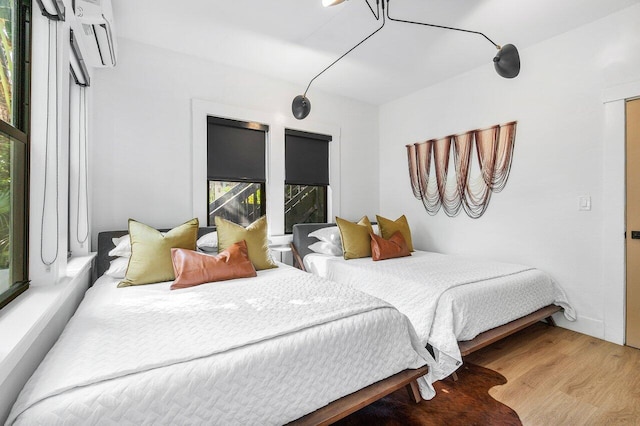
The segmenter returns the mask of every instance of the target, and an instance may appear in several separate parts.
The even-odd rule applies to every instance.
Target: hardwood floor
[[[490,396],[516,410],[524,425],[581,425],[640,424],[640,350],[620,346],[558,327],[550,327],[542,323],[537,323],[531,327],[466,357],[468,361],[501,373],[509,381],[504,385],[490,389]]]

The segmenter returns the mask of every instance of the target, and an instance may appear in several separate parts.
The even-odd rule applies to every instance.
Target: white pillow
[[[218,248],[218,238],[217,231],[213,231],[206,234],[202,236],[198,239],[196,244],[199,249],[203,249],[207,251],[212,251],[209,249]]]
[[[328,227],[319,229],[310,233],[308,237],[315,237],[321,241],[329,243],[337,246],[342,254],[342,246],[339,229],[336,225],[331,227]]]
[[[111,277],[118,279],[124,279],[126,274],[127,266],[128,268],[129,258],[127,257],[118,257],[110,262],[110,266],[108,270],[104,274]]]
[[[127,258],[131,256],[131,246],[129,234],[123,236],[118,238],[113,238],[112,241],[115,247],[111,251],[107,254],[112,257],[127,257]]]
[[[323,241],[318,241],[308,246],[309,249],[316,253],[329,255],[336,256],[342,256],[343,252],[341,248],[333,244]]]
[[[112,238],[112,242],[115,247],[111,251],[107,254],[112,257],[122,257],[131,258],[131,245],[129,233],[123,236],[118,238]],[[163,237],[167,232],[162,232]]]

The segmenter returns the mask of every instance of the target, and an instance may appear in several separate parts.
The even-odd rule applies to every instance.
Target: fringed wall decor
[[[469,131],[465,133],[408,145],[407,149],[410,179],[414,196],[422,201],[425,209],[430,215],[434,215],[442,208],[449,217],[457,216],[462,208],[470,218],[480,218],[487,209],[492,193],[502,191],[506,185],[509,175],[512,162],[517,121],[484,129]],[[450,161],[451,153],[453,151],[454,173],[450,174]],[[477,162],[477,170],[473,167]]]

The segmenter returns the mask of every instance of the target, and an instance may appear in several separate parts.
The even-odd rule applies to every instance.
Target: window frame
[[[207,168],[206,191],[207,198],[206,211],[206,220],[207,226],[216,226],[211,217],[210,204],[210,182],[244,183],[255,185],[260,185],[260,217],[267,214],[267,184],[268,162],[269,132],[269,125],[264,124],[254,121],[250,121],[231,119],[213,115],[207,115],[207,128],[206,157]],[[265,177],[247,176],[229,176],[223,173],[215,172],[211,172],[211,165],[209,164],[210,144],[209,137],[210,125],[249,131],[255,131],[261,133],[264,138],[263,167],[265,168],[256,173]]]
[[[19,252],[13,250],[16,244],[11,244],[11,276],[18,275],[19,279],[13,280],[8,290],[0,293],[0,310],[29,288],[29,253],[28,249],[29,231],[29,207],[30,141],[29,137],[30,121],[31,60],[32,14],[31,2],[27,0],[15,0],[16,12],[14,58],[14,79],[12,95],[14,99],[13,106],[13,125],[0,119],[0,132],[5,134],[14,141],[23,145],[24,153],[23,158],[19,159],[17,166],[22,176],[17,182],[11,182],[17,187],[18,191],[12,191],[11,231],[14,236],[20,235]],[[11,166],[15,165],[12,158]]]
[[[267,136],[267,173],[266,180],[267,214],[270,240],[275,244],[284,244],[289,242],[291,237],[284,234],[284,182],[285,178],[284,153],[284,129],[299,129],[300,123],[289,113],[285,113],[276,109],[253,109],[195,98],[191,100],[191,138],[192,154],[191,189],[192,215],[200,220],[203,224],[207,222],[207,207],[203,196],[206,192],[207,178],[207,116],[222,117],[250,122],[264,123],[270,127]],[[332,184],[328,193],[328,217],[340,216],[341,208],[341,143],[341,129],[338,124],[317,121],[313,118],[305,121],[305,130],[321,134],[332,135],[333,139],[330,148],[330,179]]]
[[[331,190],[331,143],[333,139],[332,135],[323,134],[315,132],[296,130],[285,127],[284,136],[284,160],[285,168],[284,191],[285,196],[283,205],[284,211],[284,215],[283,219],[284,225],[284,234],[288,235],[292,234],[292,228],[290,231],[287,227],[286,193],[290,186],[303,186],[307,188],[323,188],[324,223],[329,223],[330,206],[329,205],[329,194]],[[310,141],[317,141],[313,143],[322,143],[326,144],[326,156],[326,171],[320,172],[322,174],[326,173],[326,176],[319,177],[314,175],[313,181],[303,182],[297,180],[294,176],[298,176],[300,180],[308,179],[308,176],[300,177],[299,171],[293,172],[293,178],[287,173],[287,156],[289,143],[295,144],[296,140],[288,141],[289,137],[301,139],[307,139],[301,143],[307,143]],[[303,222],[296,222],[292,226],[298,223],[305,223]],[[310,148],[307,144],[303,146]],[[306,164],[311,166],[307,160]]]

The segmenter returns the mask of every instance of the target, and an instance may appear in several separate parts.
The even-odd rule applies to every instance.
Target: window
[[[30,29],[30,0],[13,0],[0,3],[0,309],[28,288],[27,259],[27,167],[27,161],[29,113]]]
[[[208,116],[207,124],[208,226],[214,225],[214,217],[219,216],[244,226],[248,225],[266,213],[266,137],[268,126],[257,123],[232,120]]]
[[[333,140],[331,136],[286,129],[285,134],[285,233],[292,233],[293,225],[299,223],[327,223],[327,197],[329,182],[329,142]]]

